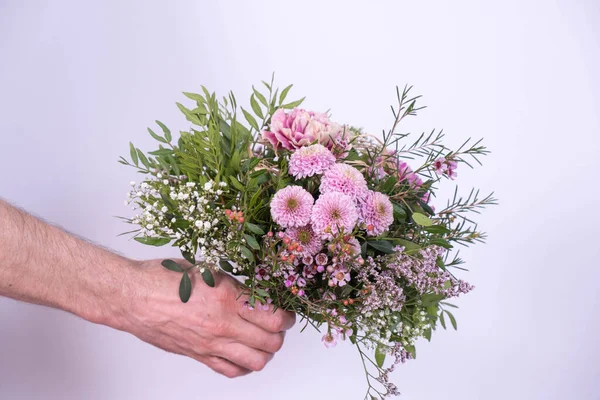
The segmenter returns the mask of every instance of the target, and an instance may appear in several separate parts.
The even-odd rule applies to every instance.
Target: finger
[[[273,354],[252,348],[240,343],[231,342],[224,344],[217,349],[216,355],[223,358],[240,367],[252,371],[261,371],[273,357]]]
[[[280,350],[284,341],[284,334],[281,332],[269,332],[241,318],[239,318],[232,328],[233,329],[232,333],[229,337],[237,342],[257,350],[263,351],[267,353],[274,353]]]
[[[251,323],[258,326],[263,329],[273,333],[289,330],[295,323],[296,318],[294,313],[278,309],[274,313],[272,305],[268,310],[265,311],[257,309],[251,309],[241,304],[238,309],[238,313],[242,318]]]
[[[203,357],[200,361],[216,372],[225,376],[229,378],[233,378],[243,376],[251,373],[252,371],[249,370],[220,357],[214,356]]]

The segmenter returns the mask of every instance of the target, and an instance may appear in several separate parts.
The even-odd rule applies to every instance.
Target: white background
[[[600,4],[596,1],[324,1],[137,1],[0,1],[0,196],[69,230],[134,258],[171,256],[171,249],[150,249],[116,235],[127,228],[111,216],[128,214],[122,203],[134,171],[115,163],[119,155],[127,155],[129,141],[148,151],[155,145],[144,130],[158,118],[176,130],[188,127],[173,102],[185,100],[181,91],[199,91],[201,83],[222,94],[233,88],[239,99],[248,98],[250,87],[276,71],[281,86],[294,82],[294,97],[308,96],[306,108],[332,111],[334,120],[354,124],[376,133],[391,123],[390,105],[394,100],[394,85],[413,84],[429,107],[402,129],[418,132],[443,127],[454,145],[466,137],[483,137],[493,153],[475,172],[460,168],[458,182],[465,193],[473,184],[487,192],[494,189],[502,204],[480,216],[481,227],[489,232],[489,243],[463,252],[472,272],[462,275],[476,285],[476,291],[460,300],[457,315],[459,331],[437,331],[431,343],[419,343],[418,359],[403,366],[393,375],[407,399],[600,399],[599,294],[598,193],[600,107]],[[232,381],[219,377],[197,362],[160,351],[127,334],[89,323],[62,312],[0,299],[0,399],[362,399],[364,384],[359,358],[348,343],[326,351],[315,332],[294,330],[283,349],[263,372]]]

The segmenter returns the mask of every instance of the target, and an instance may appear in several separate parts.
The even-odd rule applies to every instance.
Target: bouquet
[[[120,163],[134,167],[147,176],[139,185],[134,182],[125,204],[133,204],[138,214],[126,221],[137,226],[134,239],[143,244],[157,246],[173,244],[200,274],[207,286],[214,286],[214,273],[233,274],[246,285],[246,306],[259,309],[282,308],[296,313],[322,333],[322,342],[329,348],[346,339],[356,346],[365,371],[368,387],[364,399],[377,399],[400,393],[387,376],[399,364],[416,357],[415,342],[423,336],[429,341],[436,326],[457,325],[448,301],[472,290],[473,286],[453,275],[463,262],[452,250],[455,245],[468,245],[486,239],[470,215],[495,202],[491,194],[482,198],[474,189],[465,198],[456,194],[442,207],[436,210],[435,190],[442,181],[455,179],[460,164],[471,167],[489,152],[482,144],[468,140],[455,151],[443,145],[444,133],[434,131],[408,142],[408,134],[398,133],[400,121],[422,109],[408,87],[396,89],[398,104],[392,107],[393,121],[391,128],[378,137],[356,127],[334,122],[328,114],[298,108],[304,99],[286,102],[292,84],[279,91],[271,83],[263,82],[265,90],[252,89],[248,110],[239,106],[233,92],[222,98],[202,87],[202,93],[183,93],[194,103],[191,107],[176,103],[192,126],[175,140],[166,125],[156,120],[162,134],[147,129],[160,146],[147,154],[130,144],[130,160],[121,157]],[[179,294],[184,303],[193,295],[188,269],[172,260],[163,260],[163,266],[182,275]],[[393,359],[386,368],[385,356]],[[408,161],[420,164],[413,169]]]

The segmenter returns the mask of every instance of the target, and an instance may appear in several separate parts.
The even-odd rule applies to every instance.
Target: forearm
[[[90,321],[119,327],[121,314],[132,294],[128,284],[137,272],[136,263],[89,243],[41,221],[22,211],[15,208],[0,200],[0,296],[5,296],[24,301],[58,308],[75,314]]]

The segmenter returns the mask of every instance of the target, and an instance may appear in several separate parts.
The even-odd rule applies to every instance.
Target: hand
[[[243,305],[247,297],[238,297],[244,288],[233,278],[224,274],[214,274],[216,283],[214,288],[208,287],[197,272],[191,274],[193,288],[191,297],[187,303],[182,303],[177,292],[181,275],[165,269],[160,264],[161,260],[151,260],[140,263],[138,278],[142,287],[133,289],[133,304],[125,310],[118,328],[129,332],[141,339],[162,349],[194,358],[219,373],[231,378],[262,370],[282,346],[286,330],[290,329],[295,323],[295,315],[280,309],[276,311],[251,310]],[[186,261],[178,260],[179,264],[186,265]]]

